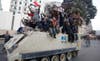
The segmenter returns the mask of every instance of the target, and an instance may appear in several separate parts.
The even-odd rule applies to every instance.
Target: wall
[[[4,29],[9,30],[11,29],[11,25],[12,17],[12,13],[10,12],[0,12],[0,29]]]
[[[17,14],[15,15],[14,24],[14,28],[12,29],[17,30],[20,26],[24,26],[23,25],[21,22],[22,18],[26,16],[22,14]]]
[[[0,30],[11,30],[12,20],[12,13],[10,12],[0,12]],[[22,19],[24,15],[20,14],[16,14],[15,17],[14,21],[14,25],[13,29],[16,30],[21,26],[23,26],[21,23],[21,19]]]

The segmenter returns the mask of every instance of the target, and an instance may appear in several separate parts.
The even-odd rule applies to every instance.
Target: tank
[[[80,36],[79,39],[77,42],[70,43],[70,41],[69,43],[67,39],[65,40],[63,40],[60,38],[64,35],[60,33],[61,34],[56,35],[56,38],[52,38],[49,34],[48,32],[33,31],[29,31],[28,33],[27,31],[27,35],[23,34],[15,34],[13,38],[4,45],[7,52],[8,61],[49,61],[49,60],[53,61],[57,61],[61,60],[60,61],[68,59],[69,60],[73,57],[78,55],[78,51],[80,50],[81,44],[80,45],[81,41]],[[67,34],[66,37],[66,38],[68,38]]]
[[[78,51],[80,50],[81,46],[81,41],[80,37],[81,35],[81,31],[80,29],[82,28],[79,28],[78,39],[77,41],[71,42],[68,41],[68,36],[69,35],[60,33],[56,35],[56,38],[52,38],[49,34],[49,32],[45,32],[35,31],[34,30],[26,32],[25,34],[15,34],[12,36],[14,37],[10,39],[4,46],[7,52],[7,55],[8,61],[64,61],[69,60],[73,57],[74,57],[78,55]],[[55,16],[57,17],[56,14]]]

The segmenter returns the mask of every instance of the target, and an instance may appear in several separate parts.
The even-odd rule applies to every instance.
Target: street
[[[84,44],[83,47],[80,51],[78,56],[72,59],[72,61],[100,61],[100,52],[99,54],[100,50],[100,41],[95,41],[93,40],[90,47],[84,47]]]
[[[0,61],[7,61],[7,57],[5,52],[2,52],[3,46],[4,45],[0,44]]]
[[[85,47],[85,46],[84,42],[81,49],[79,52],[78,56],[71,59],[73,60],[70,61],[100,61],[100,52],[99,54],[100,50],[100,41],[94,41],[94,39],[91,43],[91,46],[89,47]],[[2,53],[0,48],[0,61],[7,61],[7,59],[6,54]]]

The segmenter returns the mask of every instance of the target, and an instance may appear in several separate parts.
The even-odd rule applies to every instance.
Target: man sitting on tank
[[[76,23],[77,19],[76,21],[76,16],[77,16],[75,12],[71,12],[73,13],[69,13],[68,18],[66,20],[65,22],[64,20],[63,31],[66,31],[68,35],[69,42],[73,42],[78,39],[77,32],[78,34],[78,27]]]
[[[74,11],[76,12],[72,12],[71,16],[69,18],[70,25],[72,30],[72,42],[74,42],[78,40],[78,26],[81,26],[82,24],[82,22],[80,14],[78,11]]]
[[[56,38],[57,30],[57,20],[54,16],[51,20],[50,27],[50,35],[54,38]]]
[[[34,30],[36,26],[36,22],[31,19],[31,17],[27,17],[26,20],[24,17],[22,20],[22,24],[23,22],[24,26],[27,26],[33,28]]]
[[[74,27],[73,27],[74,39],[76,42],[78,39],[78,27],[82,25],[83,23],[83,19],[80,15],[80,12],[78,11],[75,12],[74,21]]]
[[[46,31],[45,32],[49,31],[50,24],[50,20],[49,20],[48,16],[45,16],[41,21],[41,26],[42,24],[41,28],[42,26],[42,31]]]
[[[19,27],[17,31],[17,34],[26,34],[27,32],[32,30],[33,29],[27,26],[23,26],[25,27]]]
[[[62,33],[64,33],[68,34],[68,40],[70,43],[73,39],[72,36],[73,38],[73,34],[70,24],[68,20],[64,20],[63,28],[62,29]]]
[[[72,23],[70,20],[71,26],[71,27],[73,34],[73,41],[74,39],[73,43],[74,42],[78,40],[78,34],[77,36],[78,32],[78,26],[77,22],[78,20],[76,18],[77,15],[76,12],[73,12],[72,15]]]

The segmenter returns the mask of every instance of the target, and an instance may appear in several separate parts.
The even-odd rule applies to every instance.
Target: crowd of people
[[[28,13],[29,17],[26,19],[23,18],[22,23],[26,26],[24,27],[20,27],[17,31],[18,34],[27,32],[28,30],[32,31],[30,30],[35,30],[37,27],[39,31],[44,32],[48,32],[51,37],[56,38],[56,35],[60,33],[65,34],[69,35],[68,36],[68,41],[70,42],[74,42],[78,40],[78,27],[82,25],[83,20],[81,16],[80,17],[80,12],[78,11],[73,12],[68,14],[67,15],[61,12],[57,12],[59,13],[55,15],[54,13],[52,14],[53,13],[49,14],[41,14],[41,19],[39,16],[39,12],[37,11],[38,12],[34,14],[34,12]],[[8,32],[8,30],[5,34],[1,35],[0,36],[0,37],[4,37],[5,39],[5,43],[11,38],[12,38]]]
[[[31,12],[26,14],[29,16],[27,19],[23,19],[22,22],[25,26],[27,26],[31,27],[34,31],[36,27],[37,28],[41,31],[44,32],[49,32],[50,36],[54,38],[56,38],[56,36],[58,33],[67,34],[68,36],[68,41],[71,42],[75,42],[73,41],[78,40],[78,26],[82,26],[81,25],[83,21],[82,17],[81,16],[79,11],[75,11],[71,13],[66,14],[68,13],[58,12],[56,11],[53,13],[45,14],[39,14],[39,9],[34,12],[31,10],[29,11]],[[56,15],[55,12],[56,12],[58,13]]]

